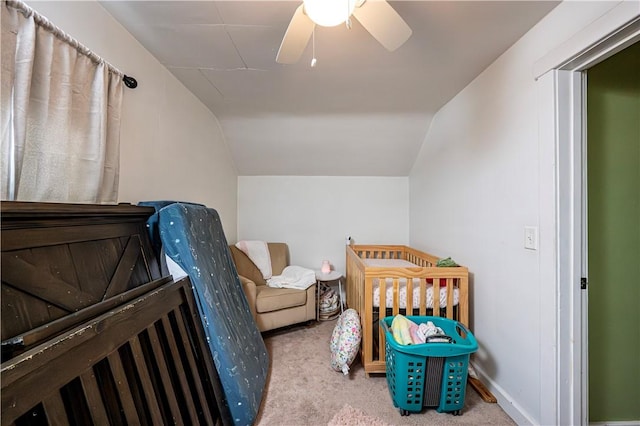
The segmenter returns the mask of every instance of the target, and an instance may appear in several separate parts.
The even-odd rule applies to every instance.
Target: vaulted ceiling
[[[328,28],[317,26],[315,32],[316,67],[311,67],[313,43],[309,43],[299,62],[290,65],[276,64],[275,57],[289,22],[300,1],[103,1],[102,5],[215,114],[219,121],[240,175],[408,176],[435,113],[556,5],[557,1],[390,1],[392,6],[414,31],[408,41],[394,52],[386,51],[355,19],[350,30],[343,25]]]

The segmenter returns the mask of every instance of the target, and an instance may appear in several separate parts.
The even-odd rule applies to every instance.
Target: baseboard
[[[487,387],[496,398],[498,404],[513,420],[517,425],[534,425],[539,423],[528,413],[501,387],[488,377],[477,365],[472,363],[472,365],[482,383]],[[640,426],[640,420],[628,420],[626,421],[616,421],[594,422],[590,422],[588,426]]]
[[[480,369],[473,363],[473,366],[479,378],[486,386],[496,398],[499,406],[504,410],[506,414],[510,416],[517,425],[534,425],[539,423],[528,413],[501,387],[492,380]]]

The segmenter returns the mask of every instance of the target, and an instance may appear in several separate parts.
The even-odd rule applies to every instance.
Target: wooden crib
[[[1,425],[45,424],[148,424],[233,424],[218,375],[209,351],[189,279],[174,281],[171,276],[162,277],[159,265],[147,235],[146,221],[154,209],[125,205],[109,206],[101,205],[13,202],[2,201],[1,206],[1,323],[2,359],[0,371]]]
[[[468,327],[468,269],[462,266],[454,267],[436,267],[439,257],[402,245],[352,245],[346,247],[346,287],[347,305],[359,313],[362,325],[362,335],[361,358],[366,374],[375,373],[385,373],[385,336],[379,324],[380,319],[390,315],[425,315],[440,316],[456,320]],[[436,309],[439,298],[440,308]]]

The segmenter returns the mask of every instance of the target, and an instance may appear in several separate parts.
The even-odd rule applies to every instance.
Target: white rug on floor
[[[345,404],[334,416],[329,422],[327,426],[390,426],[381,420],[366,414],[360,410]]]

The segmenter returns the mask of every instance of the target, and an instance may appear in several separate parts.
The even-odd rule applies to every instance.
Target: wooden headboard
[[[146,222],[155,209],[128,205],[114,206],[16,202],[2,202],[1,267],[1,324],[2,354],[1,377],[2,424],[127,424],[231,424],[219,380],[208,349],[188,278],[176,282],[170,277],[161,277],[159,265],[148,238]]]
[[[21,334],[149,282],[160,278],[158,264],[151,249],[146,230],[146,220],[154,211],[150,209],[127,205],[109,206],[11,202],[3,202],[1,206],[2,222],[1,244],[2,256],[1,260],[2,276],[1,294],[2,304],[1,340],[5,342]],[[47,337],[48,332],[37,336],[36,340],[31,339],[29,345]]]

